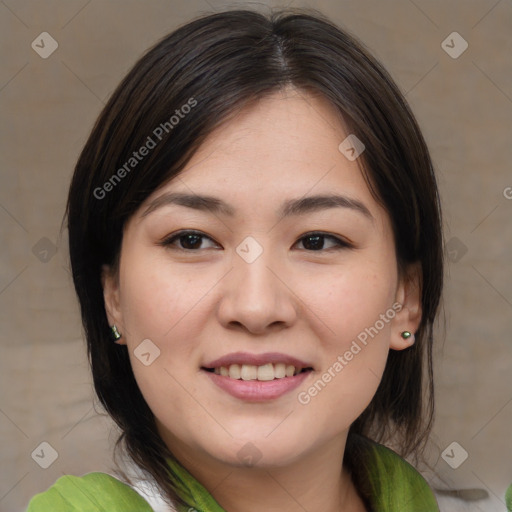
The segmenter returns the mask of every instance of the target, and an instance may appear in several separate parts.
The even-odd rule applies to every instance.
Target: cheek
[[[165,417],[167,422],[173,423],[171,419],[197,410],[191,397],[196,395],[194,374],[200,363],[201,335],[208,319],[206,308],[210,307],[208,300],[208,294],[222,275],[217,272],[205,271],[195,268],[190,271],[156,258],[149,262],[128,253],[125,259],[126,273],[121,272],[121,305],[127,345],[135,378],[146,401],[156,415]],[[147,345],[143,352],[138,349]],[[150,356],[141,357],[141,352]]]
[[[390,324],[379,318],[380,311],[388,311],[376,306],[377,316],[370,316],[367,312],[352,315],[351,317],[340,319],[336,325],[338,335],[323,338],[324,348],[321,368],[307,384],[298,390],[297,399],[304,412],[311,429],[322,431],[325,437],[334,436],[341,430],[348,429],[366,408],[374,396],[380,383],[385,368],[389,350]]]
[[[316,321],[318,338],[322,345],[322,367],[315,380],[299,390],[298,402],[310,408],[309,418],[326,418],[325,411],[330,410],[328,422],[322,427],[328,430],[339,428],[340,423],[347,422],[347,428],[368,405],[378,388],[388,356],[392,322],[395,312],[392,307],[394,301],[396,282],[393,265],[385,265],[383,261],[368,261],[360,265],[355,265],[335,273],[328,279],[318,280],[318,285],[306,295],[306,290],[302,291],[304,297],[308,297],[307,307],[322,321]]]
[[[309,281],[307,279],[297,282],[297,290],[304,299],[307,307],[316,314],[323,324],[323,334],[321,338],[325,343],[341,350],[346,343],[354,339],[368,328],[372,327],[380,317],[390,309],[394,301],[396,286],[396,274],[393,270],[393,266],[387,266],[378,263],[365,262],[335,271],[330,270],[328,275]],[[389,323],[385,322],[384,328],[379,321],[378,330],[384,335],[389,335]],[[310,286],[314,282],[316,286]]]
[[[135,268],[130,279],[126,281],[127,300],[123,305],[123,313],[128,329],[127,346],[135,379],[146,402],[157,418],[168,425],[182,424],[175,419],[187,417],[193,422],[199,421],[200,411],[192,397],[197,394],[192,368],[199,359],[199,334],[202,328],[200,298],[205,292],[200,288],[195,290],[188,286],[186,278],[159,273],[156,269],[144,272],[137,272]],[[151,344],[141,352],[142,344],[148,342],[143,340],[150,340]],[[186,428],[180,435],[186,436]]]
[[[201,310],[201,303],[215,283],[215,276],[195,270],[191,272],[178,266],[172,266],[158,258],[146,263],[133,259],[126,262],[126,268],[130,270],[121,278],[121,304],[124,322],[128,328],[129,336],[128,341],[134,343],[139,339],[152,338],[168,345],[175,337],[171,334],[177,331],[185,324],[190,327],[198,324],[190,321],[191,316]]]
[[[189,357],[192,346],[187,343],[172,343],[176,339],[175,332],[180,326],[180,319],[185,318],[195,297],[186,278],[171,274],[163,265],[148,264],[130,253],[124,261],[126,272],[121,271],[120,281],[121,297],[121,309],[123,320],[124,336],[135,376],[143,393],[164,380],[170,379],[164,372],[168,361]]]

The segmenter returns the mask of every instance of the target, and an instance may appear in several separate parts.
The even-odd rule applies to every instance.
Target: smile
[[[294,357],[279,353],[252,354],[243,352],[232,353],[210,362],[201,367],[203,373],[216,387],[238,399],[251,402],[263,402],[275,399],[291,391],[299,385],[314,372],[313,366]]]

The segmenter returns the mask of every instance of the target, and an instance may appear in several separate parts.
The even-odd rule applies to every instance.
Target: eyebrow
[[[368,208],[359,200],[345,196],[336,194],[326,194],[293,199],[285,201],[278,212],[279,219],[291,216],[296,216],[337,207],[346,208],[362,214],[369,219],[373,221],[374,219]],[[222,200],[213,196],[182,193],[167,193],[158,197],[151,202],[141,216],[144,217],[162,207],[170,205],[178,205],[193,209],[232,217],[236,214],[236,210],[231,206]]]

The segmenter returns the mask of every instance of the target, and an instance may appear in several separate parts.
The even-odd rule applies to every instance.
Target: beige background
[[[71,173],[78,154],[104,102],[125,73],[145,49],[180,24],[201,13],[242,5],[285,5],[278,2],[258,3],[206,1],[3,0],[0,4],[1,59],[0,80],[1,135],[0,222],[1,235],[0,298],[1,351],[0,366],[0,437],[1,441],[0,511],[22,512],[30,496],[47,488],[62,474],[81,474],[96,470],[110,471],[111,421],[95,412],[77,307],[67,266],[66,240],[58,235]],[[442,510],[504,511],[503,493],[512,479],[512,274],[510,270],[512,247],[510,220],[512,213],[512,2],[508,0],[435,0],[357,1],[323,0],[313,3],[294,0],[287,5],[316,7],[362,39],[389,69],[417,114],[437,167],[444,206],[449,267],[445,298],[446,340],[437,350],[437,419],[429,455],[436,473],[424,473],[442,488],[482,488],[490,494],[488,499],[467,503],[457,499],[441,499]],[[30,455],[43,442],[49,442],[59,456],[48,469],[42,469]],[[470,44],[467,50],[455,60],[440,45],[455,30]],[[45,60],[30,45],[44,31],[58,41],[58,49]],[[469,458],[455,470],[440,455],[454,440],[462,447],[448,452],[450,463],[459,462],[463,447]]]

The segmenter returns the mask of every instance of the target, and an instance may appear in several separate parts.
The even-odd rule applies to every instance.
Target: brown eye
[[[161,244],[166,247],[171,247],[183,250],[192,251],[196,251],[200,249],[210,248],[202,246],[204,241],[210,241],[214,246],[218,246],[211,238],[201,232],[191,231],[181,231],[165,239]]]
[[[298,242],[302,242],[304,249],[311,251],[320,251],[328,249],[339,249],[351,247],[349,243],[339,238],[334,236],[321,233],[311,233],[302,237]]]
[[[181,243],[181,248],[190,249],[196,249],[200,248],[202,241],[202,236],[195,234],[186,234],[182,235],[178,238],[180,245]]]

